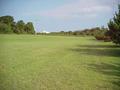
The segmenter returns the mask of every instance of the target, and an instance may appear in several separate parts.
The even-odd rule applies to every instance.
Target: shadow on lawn
[[[109,56],[116,57],[120,57],[120,48],[119,46],[111,45],[80,45],[75,48],[69,50],[72,50],[70,51],[76,52],[82,54],[88,55],[101,56]],[[120,61],[116,61],[119,63],[107,64],[109,63],[94,64],[88,64],[88,68],[99,73],[101,73],[108,76],[112,76],[112,80],[109,80],[112,84],[118,86],[120,89]]]
[[[119,87],[120,89],[120,63],[109,64],[105,63],[100,63],[102,64],[90,64],[89,63],[88,68],[93,70],[99,73],[100,73],[104,74],[108,76],[112,76],[112,79],[109,80],[111,83]]]
[[[91,55],[102,56],[109,56],[116,57],[120,57],[120,47],[119,46],[111,45],[79,45],[75,48],[69,49],[72,51],[77,52],[83,54]]]
[[[79,47],[83,48],[81,47],[90,48],[109,48],[120,49],[120,46],[116,45],[78,45],[78,47]]]

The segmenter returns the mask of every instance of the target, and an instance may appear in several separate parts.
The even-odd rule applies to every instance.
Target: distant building
[[[42,33],[46,33],[46,34],[50,33],[50,32],[43,30],[45,31],[40,32]]]

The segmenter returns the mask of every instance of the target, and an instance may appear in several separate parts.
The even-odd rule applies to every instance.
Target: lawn
[[[94,37],[80,37],[51,36],[29,35],[0,35],[0,90],[120,90],[120,48],[116,46],[110,42],[104,42],[95,40]]]

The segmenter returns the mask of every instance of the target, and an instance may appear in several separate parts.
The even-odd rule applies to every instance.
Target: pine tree
[[[108,32],[113,42],[113,43],[118,44],[120,45],[120,5],[118,5],[118,14],[116,11],[115,15],[112,20],[110,20],[108,24],[109,30]]]

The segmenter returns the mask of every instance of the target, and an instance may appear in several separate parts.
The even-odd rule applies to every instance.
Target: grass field
[[[0,90],[120,90],[120,48],[113,45],[112,43],[108,42],[103,42],[97,41],[92,37],[75,37],[55,36],[23,35],[0,35]]]

